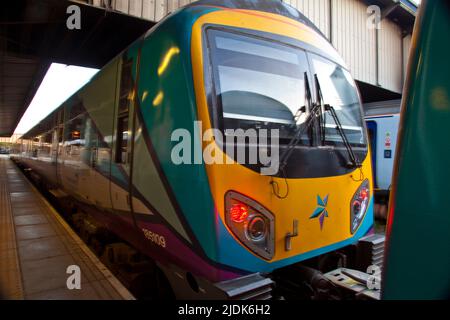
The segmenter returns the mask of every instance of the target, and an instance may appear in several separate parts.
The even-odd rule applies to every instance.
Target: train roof
[[[213,7],[235,9],[242,9],[258,11],[276,14],[292,19],[310,27],[328,41],[328,40],[318,27],[314,24],[304,15],[296,9],[280,0],[199,0],[185,6],[185,7],[208,6]],[[56,114],[64,103],[65,103],[72,98],[76,97],[76,95],[83,87],[64,101],[62,104],[24,134],[20,137],[27,139],[32,138],[35,134],[46,131],[51,129],[57,115]],[[95,78],[94,76],[91,80]]]
[[[310,27],[322,36],[326,38],[319,28],[314,24],[304,15],[296,9],[280,0],[200,0],[188,5],[191,6],[211,6],[227,8],[234,9],[243,9],[252,10],[276,14],[295,20]]]

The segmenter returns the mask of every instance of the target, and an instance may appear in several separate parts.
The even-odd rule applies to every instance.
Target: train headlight
[[[251,218],[246,227],[247,237],[248,235],[249,240],[257,242],[257,241],[261,241],[265,239],[267,235],[267,222],[265,218],[259,215],[255,215],[255,216]]]
[[[244,245],[256,254],[267,260],[273,259],[274,253],[274,217],[269,211],[255,201],[243,195],[236,192],[230,191],[225,195],[225,216],[226,224],[232,232],[241,242]]]
[[[363,220],[369,204],[370,194],[370,185],[369,180],[365,180],[361,185],[353,197],[351,203],[351,209],[350,207],[351,215],[351,225],[350,227],[352,235],[357,229]]]

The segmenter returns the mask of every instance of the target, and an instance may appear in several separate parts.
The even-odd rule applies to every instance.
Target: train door
[[[369,135],[371,138],[372,155],[374,158],[374,171],[376,186],[381,191],[386,192],[390,189],[396,144],[399,120],[399,115],[393,114],[395,115],[387,115],[366,119]]]
[[[368,132],[370,148],[371,148],[371,153],[373,173],[374,185],[376,189],[377,187],[377,173],[376,175],[377,169],[377,125],[376,121],[372,120],[368,120],[370,121],[366,121]]]
[[[133,182],[132,181],[132,173],[133,169],[132,165],[133,145],[135,121],[135,94],[137,78],[138,61],[140,42],[131,47],[123,54],[118,67],[116,106],[113,154],[113,159],[111,167],[111,194],[113,210],[116,215],[123,223],[120,227],[122,232],[135,228],[135,222],[133,214],[132,195]]]

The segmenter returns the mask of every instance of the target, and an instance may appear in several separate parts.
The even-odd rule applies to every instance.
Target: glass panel
[[[67,135],[65,141],[67,146],[68,145],[75,145],[77,146],[84,145],[84,127],[85,117],[86,116],[82,115],[68,122],[67,127]]]
[[[128,145],[129,139],[128,122],[128,118],[127,116],[125,117],[120,117],[118,120],[117,144],[116,155],[116,162],[119,163],[125,164],[127,160]]]
[[[63,142],[63,126],[60,126],[58,129],[58,142],[61,143]]]
[[[80,102],[78,102],[74,104],[70,106],[69,105],[69,109],[68,120],[73,119],[80,115],[84,112],[84,108],[82,103]]]
[[[52,140],[52,132],[49,132],[42,134],[40,143],[39,148],[39,157],[41,157],[46,158],[50,156]]]
[[[131,59],[123,59],[122,69],[120,86],[119,109],[119,114],[127,112],[129,108],[129,104],[132,99],[131,95],[133,86],[132,75],[132,67],[133,63]]]
[[[297,126],[305,121],[305,113],[295,120],[295,115],[301,106],[305,106],[305,75],[308,71],[308,65],[305,52],[301,50],[280,43],[244,35],[209,29],[208,34],[211,50],[211,58],[213,66],[217,103],[221,110],[220,115],[223,120],[222,124],[223,129],[274,128],[279,129],[281,139],[291,138]]]
[[[282,61],[294,64],[298,64],[298,57],[296,53],[287,51],[276,47],[265,44],[252,43],[247,40],[234,39],[228,38],[221,36],[216,36],[216,48],[221,49],[230,50],[241,53],[257,55],[259,56]]]
[[[349,72],[338,65],[328,60],[314,54],[310,54],[312,63],[313,71],[318,77],[324,101],[324,103],[334,107],[348,139],[351,144],[361,145],[365,144],[364,132],[361,111],[361,105],[356,86]],[[326,129],[326,141],[334,143],[342,143],[342,139],[336,129],[333,119],[329,113],[325,113]]]

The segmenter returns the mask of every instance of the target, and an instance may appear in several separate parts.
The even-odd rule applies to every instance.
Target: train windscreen
[[[345,133],[350,143],[357,146],[363,146],[366,144],[365,139],[363,121],[361,110],[361,104],[356,85],[348,71],[331,61],[315,54],[308,53],[312,66],[313,73],[317,76],[321,91],[324,104],[327,104],[333,107]],[[323,115],[325,131],[325,143],[332,144],[342,144],[342,138],[336,129],[336,125],[335,121],[329,113],[325,112]]]
[[[311,107],[307,101],[306,80],[312,90],[314,77],[311,69],[315,70],[326,94],[324,100],[334,106],[338,115],[342,118],[341,122],[351,144],[363,144],[364,140],[359,98],[353,81],[347,71],[332,62],[293,46],[269,39],[234,32],[215,29],[208,29],[207,33],[215,97],[214,105],[217,116],[217,126],[226,133],[228,129],[278,129],[281,143],[288,142],[294,135],[298,127],[304,125]],[[328,121],[325,127],[327,143],[337,144],[342,143],[332,123]],[[311,137],[305,129],[301,142],[310,145]],[[329,116],[327,120],[333,120]],[[332,72],[333,67],[336,72]]]

